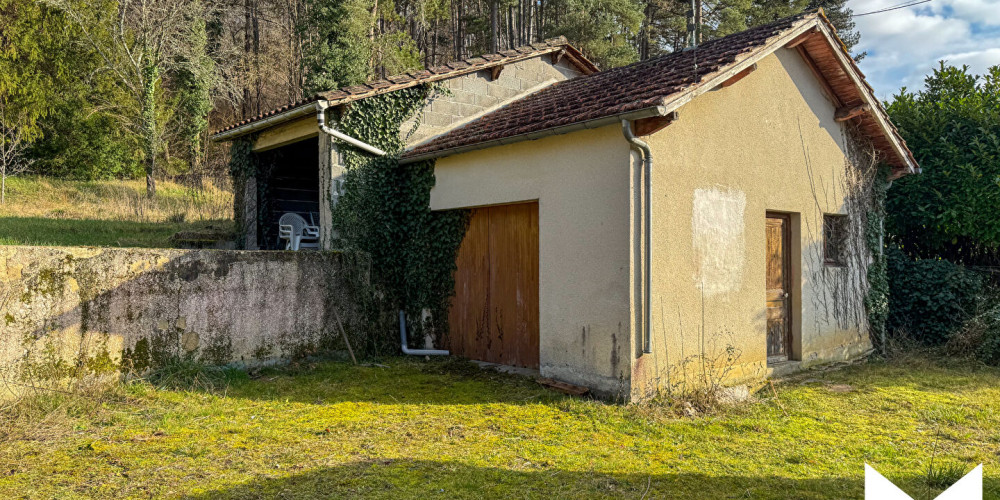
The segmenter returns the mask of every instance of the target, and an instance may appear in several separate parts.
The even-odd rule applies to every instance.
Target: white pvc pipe
[[[446,350],[418,349],[412,349],[408,348],[406,325],[406,318],[404,310],[399,310],[399,325],[401,340],[401,349],[404,354],[411,355],[424,355],[428,356],[435,355],[450,355],[450,351]]]
[[[319,101],[317,104],[317,118],[320,130],[329,135],[378,156],[385,156],[386,152],[378,148],[343,133],[326,125],[326,110],[328,107],[327,101]]]

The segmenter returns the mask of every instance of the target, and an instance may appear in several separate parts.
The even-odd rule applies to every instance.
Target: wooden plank
[[[787,48],[794,48],[810,40],[813,36],[815,34],[819,33],[819,27],[815,27],[800,35],[784,46]]]
[[[755,62],[753,65],[749,66],[735,75],[731,77],[722,83],[721,87],[725,88],[729,87],[733,85],[744,78],[757,69],[757,65]]]
[[[539,378],[535,381],[542,385],[566,394],[576,396],[583,396],[589,392],[589,388],[575,385],[549,378]]]
[[[566,51],[565,49],[561,49],[550,54],[550,60],[552,65],[557,65],[561,60],[564,55],[565,55]]]
[[[825,75],[820,70],[810,54],[801,46],[797,46],[796,49],[797,50],[820,84],[828,98],[838,107],[843,105],[838,93],[832,88]]]
[[[473,359],[480,359],[482,353],[475,350],[488,335],[489,315],[488,299],[489,267],[489,213],[482,209],[472,210],[468,230],[462,242],[456,259],[457,269],[455,273],[455,294],[452,298],[449,313],[449,349],[456,355]]]
[[[526,203],[474,209],[468,231],[460,247],[456,261],[455,292],[449,314],[450,333],[449,338],[450,349],[454,354],[472,359],[513,366],[537,368],[539,363],[538,203]]]
[[[645,136],[650,135],[666,127],[678,118],[678,112],[674,111],[664,116],[657,116],[635,120],[634,125],[635,134],[638,136]]]
[[[537,203],[496,206],[490,209],[490,305],[492,318],[490,341],[490,361],[513,366],[534,368],[538,366],[538,242]]]
[[[788,358],[791,351],[790,312],[790,219],[787,215],[768,213],[766,221],[766,273],[765,278],[766,300],[766,332],[767,354],[769,361],[777,361]]]
[[[837,109],[835,115],[835,121],[841,122],[849,120],[853,118],[868,113],[871,109],[870,105],[865,104],[851,107],[842,107]]]

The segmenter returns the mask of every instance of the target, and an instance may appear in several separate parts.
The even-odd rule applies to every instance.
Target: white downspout
[[[652,353],[651,326],[652,317],[651,312],[651,231],[652,223],[651,190],[652,153],[648,144],[634,135],[630,120],[622,120],[623,133],[631,148],[637,152],[643,162],[643,177],[641,181],[643,188],[645,201],[642,233],[644,249],[643,262],[643,278],[644,282],[643,301],[643,353]]]
[[[326,125],[326,110],[329,106],[328,102],[322,100],[317,102],[317,118],[319,127],[321,131],[335,138],[378,156],[385,156],[387,153],[380,149],[343,133]]]
[[[447,350],[417,349],[412,349],[408,348],[407,334],[406,329],[406,316],[404,310],[399,310],[399,325],[401,340],[401,349],[404,354],[411,355],[424,355],[428,356],[435,355],[442,355],[446,356],[451,353]]]

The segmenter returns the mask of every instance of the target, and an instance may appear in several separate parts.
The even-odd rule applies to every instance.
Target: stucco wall
[[[0,367],[6,375],[68,375],[60,370],[83,366],[85,372],[116,371],[119,365],[141,372],[170,356],[185,356],[215,364],[261,364],[323,348],[344,348],[331,316],[335,307],[350,329],[352,314],[341,279],[343,270],[339,254],[314,252],[249,252],[200,250],[128,249],[0,246]]]
[[[537,90],[548,84],[583,75],[577,68],[564,59],[554,66],[548,54],[505,65],[498,79],[492,81],[489,69],[442,81],[441,85],[449,91],[437,96],[425,106],[420,117],[420,126],[414,131],[415,118],[401,124],[401,133],[408,145],[413,145],[450,130],[456,126],[508,102],[525,93]]]
[[[648,138],[655,160],[653,177],[652,324],[654,353],[646,356],[635,350],[632,392],[638,398],[665,387],[704,382],[707,371],[709,377],[754,378],[766,375],[765,262],[765,213],[771,211],[791,213],[793,358],[806,364],[855,356],[869,347],[864,304],[866,257],[853,256],[845,268],[823,265],[823,213],[843,214],[851,182],[846,176],[847,132],[834,118],[835,108],[797,52],[783,49],[759,62],[758,69],[733,86],[710,91],[681,108],[679,120]],[[723,373],[726,346],[735,346],[736,362],[731,372]],[[707,359],[696,357],[704,348]]]
[[[620,127],[613,126],[504,146],[443,158],[436,162],[436,184],[431,193],[431,208],[439,210],[539,200],[540,371],[542,375],[588,386],[605,395],[627,394],[632,347],[629,316],[630,276],[630,182],[627,143],[623,140]]]

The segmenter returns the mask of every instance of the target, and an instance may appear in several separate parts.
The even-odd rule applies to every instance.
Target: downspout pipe
[[[386,152],[376,147],[357,139],[347,135],[333,128],[329,127],[326,123],[326,111],[329,106],[328,101],[318,101],[316,106],[317,112],[317,119],[320,130],[325,133],[335,138],[352,145],[377,156],[385,156]]]
[[[404,310],[399,310],[399,325],[401,341],[401,349],[403,353],[408,355],[429,356],[436,356],[440,355],[445,356],[450,355],[450,351],[446,350],[420,349],[412,349],[408,348],[406,325],[406,316]]]
[[[651,196],[651,177],[653,161],[652,152],[648,144],[640,139],[633,132],[630,120],[622,120],[623,135],[630,144],[630,148],[638,153],[643,163],[643,176],[641,181],[645,199],[642,228],[644,253],[643,258],[643,279],[644,283],[643,298],[643,353],[652,353],[651,326],[652,321],[651,306],[651,235],[652,219]]]

